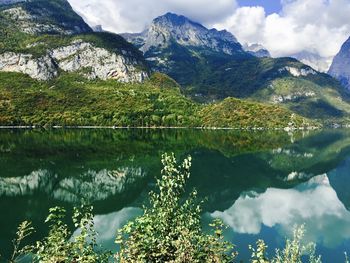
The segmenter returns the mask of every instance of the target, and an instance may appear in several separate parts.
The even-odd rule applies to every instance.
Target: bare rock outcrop
[[[56,49],[48,50],[46,55],[38,58],[30,54],[23,54],[11,52],[0,54],[0,71],[13,72],[18,72],[26,74],[35,79],[42,80],[48,80],[52,79],[58,75],[59,70],[70,72],[76,72],[81,74],[90,79],[100,79],[104,80],[111,79],[115,79],[121,82],[141,82],[148,77],[148,73],[139,68],[140,62],[127,51],[121,51],[122,55],[103,48],[97,47],[90,43],[79,40],[72,42],[70,45],[61,47]]]
[[[31,77],[35,79],[42,80],[49,80],[57,76],[58,72],[57,66],[53,60],[50,56],[46,55],[42,57],[38,58],[33,57],[33,55],[29,54],[20,54],[12,52],[8,52],[0,55],[0,71],[11,72],[17,72],[27,74]]]

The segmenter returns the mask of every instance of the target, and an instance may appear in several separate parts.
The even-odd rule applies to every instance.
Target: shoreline
[[[335,129],[340,128],[349,128],[348,126],[340,127],[306,127],[292,128],[288,127],[282,128],[275,128],[253,127],[240,128],[218,127],[161,127],[163,126],[157,127],[127,127],[105,126],[52,126],[48,127],[40,126],[30,126],[22,125],[24,126],[18,125],[20,126],[0,126],[0,130],[13,129],[33,130],[42,129],[46,130],[55,129],[102,129],[125,130],[137,129],[154,130],[169,130],[182,129],[205,130],[226,130],[249,131],[283,131],[287,132],[300,131],[306,131],[319,130],[327,128],[331,128]]]

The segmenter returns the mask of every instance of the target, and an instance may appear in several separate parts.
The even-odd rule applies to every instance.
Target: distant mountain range
[[[182,123],[203,124],[203,113],[212,113],[201,109],[205,106],[196,103],[221,102],[215,108],[223,117],[235,107],[247,107],[249,114],[257,111],[251,108],[264,108],[263,104],[256,104],[256,102],[275,104],[266,111],[274,112],[277,107],[288,108],[275,115],[280,120],[282,115],[289,116],[280,123],[289,123],[288,119],[293,112],[305,117],[329,122],[346,118],[350,113],[349,94],[337,80],[328,75],[317,71],[293,58],[271,58],[269,52],[259,44],[243,47],[231,33],[225,30],[210,29],[181,15],[169,13],[154,19],[148,28],[140,33],[127,33],[119,35],[103,31],[102,27],[91,28],[72,8],[66,0],[29,0],[27,1],[2,1],[0,7],[0,33],[2,37],[0,41],[0,71],[26,74],[34,79],[45,82],[41,87],[50,87],[50,82],[57,81],[59,85],[80,86],[92,80],[101,81],[113,79],[118,82],[131,83],[137,82],[146,85],[151,77],[152,86],[157,85],[180,88],[182,93],[176,95],[176,101],[183,101],[182,95],[187,96],[186,101],[193,106],[191,114],[200,110],[200,114],[192,119],[187,116],[161,112],[150,122],[150,106],[140,107],[144,111],[148,111],[141,116],[133,117],[123,108],[123,112],[129,116],[125,119],[134,118],[132,123],[151,124],[171,123],[165,117],[177,120],[172,123]],[[337,74],[329,71],[345,85],[346,72]],[[100,120],[99,123],[110,123],[118,117],[112,118],[110,114],[104,114],[110,119],[105,122]],[[138,103],[145,104],[149,87]],[[227,119],[226,125],[232,125],[238,119]],[[155,101],[153,107],[168,107]],[[150,76],[156,72],[161,72],[171,77],[159,74],[154,77]],[[207,125],[213,124],[216,116],[211,116],[211,120]],[[76,82],[74,75],[85,79]],[[227,99],[229,97],[244,99],[242,101]],[[245,103],[245,99],[254,100],[254,103]],[[106,85],[99,82],[89,86]],[[13,83],[19,87],[23,87],[23,83]],[[6,80],[7,76],[2,74],[0,78]],[[335,59],[333,69],[337,68]],[[97,118],[89,116],[89,120]],[[304,122],[300,118],[298,123]],[[244,125],[250,122],[243,121]]]
[[[155,18],[148,28],[139,34],[122,34],[122,36],[142,51],[152,70],[166,73],[177,81],[182,87],[184,93],[199,101],[220,100],[231,96],[241,98],[251,98],[259,101],[283,105],[304,116],[315,118],[328,118],[344,116],[350,112],[350,108],[344,91],[338,82],[327,75],[319,72],[293,58],[271,58],[267,50],[258,45],[243,48],[234,36],[227,31],[218,31],[214,29],[207,29],[202,25],[183,16],[169,13],[162,16]]]
[[[259,44],[253,44],[251,45],[247,45],[243,47],[245,51],[253,55],[253,56],[260,57],[271,57],[270,52],[263,46]]]
[[[295,58],[303,63],[308,65],[317,70],[321,72],[327,72],[329,69],[330,65],[332,61],[332,57],[327,58],[327,60],[319,55],[318,54],[306,51],[304,51],[291,55],[291,57]]]

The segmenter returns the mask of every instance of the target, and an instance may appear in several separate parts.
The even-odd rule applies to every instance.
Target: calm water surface
[[[203,217],[205,223],[216,217],[221,218],[229,227],[225,234],[227,239],[236,244],[240,253],[239,258],[245,262],[249,259],[248,244],[253,244],[260,237],[268,242],[271,255],[273,248],[283,246],[285,238],[290,236],[294,225],[306,224],[306,241],[316,241],[318,252],[322,254],[324,262],[344,262],[343,251],[350,251],[350,130],[334,130],[295,134],[264,132],[254,132],[179,130],[60,130],[47,131],[0,130],[0,254],[6,257],[11,253],[11,240],[14,236],[17,225],[24,220],[31,220],[37,229],[33,240],[43,237],[47,231],[44,221],[50,207],[63,206],[69,211],[84,200],[94,205],[96,226],[99,233],[99,242],[107,248],[115,249],[113,242],[116,230],[128,220],[140,214],[142,205],[147,199],[147,193],[154,188],[155,179],[161,168],[160,157],[163,152],[174,152],[180,159],[190,154],[193,158],[192,174],[188,184],[188,189],[196,188],[201,198],[206,198]]]

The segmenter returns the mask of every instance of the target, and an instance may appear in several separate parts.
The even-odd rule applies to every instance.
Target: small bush
[[[309,263],[321,263],[321,256],[316,256],[316,246],[313,242],[303,246],[302,241],[305,233],[305,229],[303,225],[299,227],[295,227],[293,234],[293,239],[287,239],[286,244],[283,250],[276,249],[276,253],[273,259],[269,260],[266,252],[267,246],[263,240],[258,240],[256,243],[256,249],[249,245],[249,249],[252,251],[251,262],[254,263],[303,263],[303,257],[305,254]]]
[[[94,229],[94,224],[93,220],[92,207],[86,206],[82,206],[78,208],[74,208],[73,219],[74,226],[80,229],[79,234],[73,237],[67,226],[64,222],[66,214],[65,209],[58,207],[50,208],[48,217],[45,222],[49,224],[49,232],[47,236],[33,245],[24,246],[23,248],[20,248],[22,241],[31,234],[32,234],[34,230],[30,222],[23,222],[18,229],[17,236],[14,242],[14,251],[10,261],[11,263],[18,262],[26,256],[32,258],[32,262],[49,263],[59,263],[82,262],[86,263],[105,262],[107,263],[111,257],[111,252],[100,250],[96,242],[96,236],[97,234]]]
[[[157,180],[157,184],[158,192],[150,192],[150,204],[149,208],[145,207],[143,215],[130,222],[120,230],[116,241],[121,247],[117,257],[120,262],[174,262],[178,263],[193,262],[232,262],[234,255],[229,253],[233,247],[230,243],[223,241],[223,224],[217,220],[211,224],[214,234],[212,235],[203,233],[201,225],[201,207],[196,198],[197,192],[193,190],[188,199],[183,200],[186,182],[190,175],[191,157],[186,158],[181,165],[177,166],[175,158],[173,154],[170,155],[164,154],[162,158],[163,168],[161,178]]]

